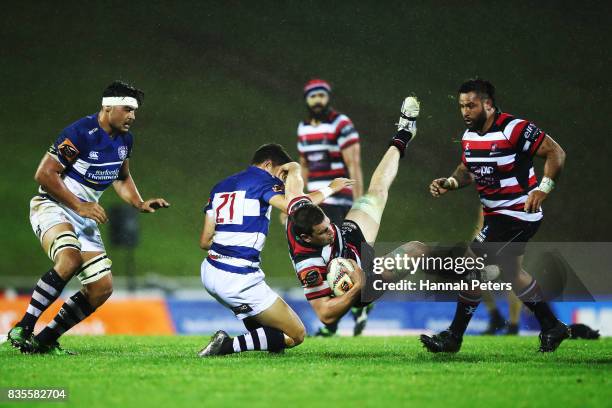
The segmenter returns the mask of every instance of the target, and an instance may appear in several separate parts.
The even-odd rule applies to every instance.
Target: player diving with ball
[[[110,297],[112,292],[111,261],[107,255],[98,226],[107,222],[108,218],[102,206],[98,203],[104,191],[111,185],[120,198],[144,213],[154,213],[156,209],[169,207],[169,203],[161,198],[143,200],[130,173],[129,164],[133,142],[130,130],[134,123],[137,109],[142,105],[144,93],[130,85],[116,80],[103,91],[100,111],[79,120],[64,129],[41,160],[34,178],[40,186],[39,193],[30,202],[30,219],[32,227],[44,250],[53,263],[53,267],[38,280],[23,318],[8,333],[9,342],[23,352],[60,355],[75,354],[60,347],[57,340],[64,333],[90,315]],[[37,335],[33,336],[34,327],[41,314],[59,297],[66,284],[76,274],[83,288],[67,299],[54,319]]]
[[[410,97],[405,99],[401,108],[401,114],[395,135],[389,143],[389,147],[373,173],[367,192],[355,201],[342,224],[338,225],[332,223],[319,206],[309,197],[302,194],[303,180],[292,186],[286,185],[285,197],[289,204],[287,211],[289,215],[286,230],[290,255],[298,278],[302,285],[305,295],[321,322],[327,325],[334,324],[352,307],[363,307],[371,301],[368,296],[364,296],[364,289],[371,287],[371,262],[373,262],[373,249],[370,245],[376,241],[383,213],[388,197],[389,189],[397,174],[400,162],[410,141],[416,136],[416,120],[419,114],[420,104],[416,97]],[[350,262],[353,268],[343,268],[354,285],[341,296],[334,296],[334,292],[327,280],[329,263],[336,258],[342,258]],[[412,257],[418,257],[428,252],[427,246],[414,240],[403,245],[387,256],[402,254]],[[396,278],[390,274],[389,280]]]

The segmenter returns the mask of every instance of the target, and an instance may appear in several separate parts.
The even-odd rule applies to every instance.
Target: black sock
[[[62,306],[59,312],[55,317],[35,338],[42,344],[53,344],[61,335],[86,318],[95,311],[83,293],[79,291],[68,299]]]
[[[225,354],[256,350],[278,352],[285,348],[285,344],[284,335],[282,331],[272,328],[263,326],[257,329],[235,337],[231,343],[229,342],[223,345],[222,352]]]
[[[481,300],[481,297],[476,297],[462,293],[459,294],[454,318],[449,328],[454,334],[461,337],[465,332],[469,323]]]
[[[408,131],[404,129],[400,129],[392,139],[389,143],[389,146],[395,146],[399,150],[401,158],[404,156],[405,150],[408,144],[412,138],[412,134]]]
[[[31,334],[39,317],[60,295],[67,282],[62,279],[53,268],[52,268],[41,277],[37,283],[32,295],[29,305],[22,319],[17,325],[23,328],[27,335]]]
[[[547,303],[543,301],[543,295],[540,287],[535,278],[527,287],[517,294],[517,296],[529,310],[533,312],[543,331],[553,328],[557,324],[558,320]]]

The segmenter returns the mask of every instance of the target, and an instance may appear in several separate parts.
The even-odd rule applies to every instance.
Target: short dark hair
[[[103,97],[118,97],[127,96],[135,98],[140,106],[142,105],[144,98],[144,92],[141,90],[125,82],[118,80],[116,80],[107,86],[103,92]]]
[[[289,155],[280,144],[271,143],[269,144],[265,144],[259,147],[255,152],[252,159],[251,164],[257,165],[269,160],[273,163],[274,166],[280,166],[293,161]]]
[[[490,99],[493,105],[496,106],[495,97],[495,89],[494,85],[490,82],[486,80],[479,78],[471,79],[463,83],[460,87],[458,93],[460,94],[465,93],[474,92],[478,95],[480,99]]]
[[[321,208],[313,204],[306,204],[293,212],[290,217],[290,220],[293,226],[293,232],[298,236],[305,234],[309,235],[313,233],[313,227],[323,222],[325,218],[325,214]]]

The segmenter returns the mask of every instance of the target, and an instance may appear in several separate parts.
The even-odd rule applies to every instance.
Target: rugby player
[[[362,296],[362,290],[369,288],[370,264],[373,258],[373,248],[369,245],[374,243],[378,233],[383,212],[387,201],[389,189],[397,173],[400,159],[404,154],[408,144],[416,134],[416,121],[420,108],[418,100],[414,97],[407,97],[403,103],[397,133],[389,143],[389,147],[374,172],[366,194],[356,200],[341,226],[333,223],[320,207],[308,197],[303,196],[301,188],[296,189],[286,188],[286,197],[290,202],[288,210],[287,236],[290,255],[298,278],[302,285],[305,295],[321,322],[328,325],[336,323],[351,307],[368,305],[367,296]],[[354,286],[342,296],[334,297],[326,279],[328,262],[337,257],[348,258],[353,265],[355,271],[348,271]],[[424,244],[417,242],[410,242],[397,249],[410,256],[418,256],[427,252]]]
[[[206,208],[200,243],[202,249],[208,250],[208,254],[201,266],[201,277],[205,289],[223,305],[231,310],[245,325],[247,332],[234,338],[221,329],[212,336],[208,345],[198,353],[202,357],[228,354],[255,350],[281,352],[287,347],[293,347],[302,343],[305,335],[305,329],[303,323],[287,303],[266,284],[264,272],[260,269],[260,253],[263,249],[268,231],[272,206],[286,212],[289,203],[284,194],[285,185],[292,189],[294,184],[301,180],[299,163],[294,162],[279,144],[267,144],[260,147],[254,154],[250,165],[246,170],[226,178],[213,187]],[[328,196],[353,184],[352,180],[338,177],[322,190],[310,193],[309,198],[319,204]]]
[[[495,87],[486,80],[476,79],[465,82],[459,89],[459,107],[467,129],[462,138],[462,161],[450,177],[434,179],[430,186],[430,193],[435,197],[475,183],[483,206],[484,224],[468,251],[468,256],[486,256],[489,263],[498,264],[504,281],[512,283],[513,291],[528,309],[534,313],[541,326],[539,351],[544,352],[554,351],[570,334],[568,327],[557,319],[549,306],[543,299],[542,291],[536,280],[521,267],[526,244],[536,233],[543,217],[541,206],[553,189],[565,161],[565,154],[562,148],[548,135],[531,122],[501,112],[495,104]],[[433,336],[421,335],[421,342],[430,352],[458,352],[461,346],[463,335],[481,299],[480,289],[459,293],[455,315],[449,329]],[[533,168],[533,156],[545,158],[544,176],[539,184]]]
[[[329,83],[321,79],[312,79],[305,84],[303,91],[308,117],[299,123],[297,131],[298,142],[297,146],[300,156],[302,175],[308,191],[315,191],[326,186],[336,177],[347,177],[355,180],[355,184],[325,199],[319,206],[334,224],[341,225],[353,202],[363,195],[363,181],[360,149],[360,137],[349,117],[333,109],[330,103],[332,89]],[[351,313],[355,322],[353,333],[357,337],[364,330],[369,312],[373,305],[362,308],[352,308]],[[315,335],[324,337],[333,336],[339,326],[335,323],[320,328]]]
[[[108,221],[105,210],[98,202],[104,191],[112,185],[119,197],[144,213],[154,213],[157,209],[168,207],[169,203],[160,197],[143,201],[130,173],[129,160],[132,151],[133,137],[130,130],[135,121],[136,111],[142,104],[144,93],[127,83],[115,81],[103,91],[100,111],[76,121],[64,129],[43,157],[34,177],[40,186],[39,193],[30,201],[30,219],[32,227],[45,252],[54,264],[37,282],[28,307],[22,319],[8,334],[11,344],[24,352],[45,353],[63,355],[72,353],[60,347],[57,340],[64,333],[90,315],[110,297],[112,292],[111,261],[107,255],[98,226]],[[66,284],[76,274],[83,288],[67,299],[55,318],[36,336],[32,336],[35,325],[39,317],[60,295]]]

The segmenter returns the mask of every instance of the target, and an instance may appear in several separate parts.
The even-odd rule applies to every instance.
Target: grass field
[[[460,354],[453,355],[432,355],[423,350],[415,337],[309,339],[300,347],[277,357],[260,352],[207,359],[196,358],[195,353],[208,339],[200,336],[164,337],[140,337],[118,336],[96,337],[67,336],[62,344],[79,353],[78,357],[22,356],[5,343],[0,348],[0,387],[68,387],[68,405],[93,407],[124,406],[150,407],[155,406],[190,407],[231,406],[394,406],[411,404],[415,406],[485,406],[491,404],[497,407],[572,406],[609,406],[612,398],[612,338],[595,341],[566,341],[556,353],[543,355],[536,352],[537,338],[468,337]]]

